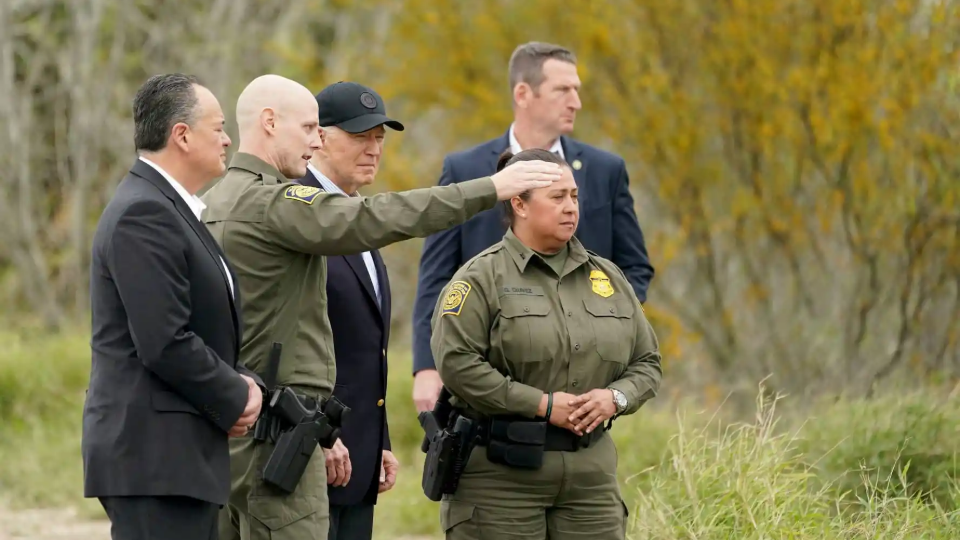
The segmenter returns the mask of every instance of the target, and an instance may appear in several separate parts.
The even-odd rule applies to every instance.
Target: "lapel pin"
[[[575,159],[572,163],[572,166],[574,170],[580,170],[582,167],[582,163],[579,159]]]

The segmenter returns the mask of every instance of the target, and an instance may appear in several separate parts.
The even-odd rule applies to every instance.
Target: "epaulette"
[[[499,242],[483,250],[467,261],[462,265],[462,269],[466,270],[471,266],[477,261],[491,255],[499,252],[505,248],[502,242]]]

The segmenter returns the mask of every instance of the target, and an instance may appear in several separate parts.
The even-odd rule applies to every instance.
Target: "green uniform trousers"
[[[503,540],[507,539],[596,540],[624,540],[626,531],[627,509],[623,501],[617,480],[617,452],[612,438],[606,433],[592,445],[577,452],[550,451],[545,453],[542,467],[538,470],[518,469],[491,462],[486,458],[486,446],[474,447],[455,494],[445,495],[441,505],[441,525],[447,540]]]
[[[294,492],[289,495],[262,482],[262,470],[275,446],[267,442],[254,442],[251,434],[241,438],[233,438],[230,442],[232,483],[229,504],[224,506],[219,515],[219,540],[327,540],[329,528],[329,510],[325,461],[323,449],[317,446]]]

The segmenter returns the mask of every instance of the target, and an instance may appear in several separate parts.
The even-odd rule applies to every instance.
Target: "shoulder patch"
[[[444,297],[441,316],[450,314],[458,317],[465,301],[471,290],[471,285],[463,281],[454,281],[449,287],[446,296]]]
[[[610,282],[609,278],[602,270],[591,270],[589,278],[591,282],[592,291],[598,295],[605,298],[609,297],[615,293],[614,289]]]
[[[308,204],[313,204],[318,194],[322,192],[320,189],[312,186],[295,185],[287,187],[284,193],[284,198],[299,201]]]

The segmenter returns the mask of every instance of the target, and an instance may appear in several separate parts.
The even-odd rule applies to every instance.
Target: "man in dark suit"
[[[139,156],[103,212],[93,240],[90,289],[92,312],[92,372],[83,412],[82,449],[85,497],[98,497],[112,523],[113,539],[138,539],[217,540],[217,517],[230,492],[228,436],[241,436],[252,427],[259,414],[264,387],[256,375],[236,365],[241,334],[236,278],[217,244],[199,218],[204,205],[194,193],[225,171],[225,149],[231,142],[223,130],[223,115],[217,99],[192,76],[174,74],[151,77],[139,90],[133,103],[135,145]]]
[[[646,301],[648,287],[654,275],[628,187],[629,181],[624,159],[571,138],[576,113],[581,107],[579,96],[580,83],[574,54],[565,48],[551,44],[532,42],[517,47],[510,60],[509,75],[513,98],[514,122],[504,135],[475,147],[446,156],[439,184],[445,185],[492,173],[501,152],[510,149],[515,153],[527,148],[544,148],[559,154],[571,165],[579,192],[580,221],[576,235],[586,248],[615,263],[625,272],[641,302]],[[430,347],[430,320],[440,292],[460,266],[485,249],[502,239],[505,229],[500,209],[481,212],[463,224],[428,237],[424,243],[420,264],[417,294],[413,314],[413,369],[415,376],[413,398],[418,411],[431,410],[439,395],[441,385]]]
[[[333,449],[326,450],[330,521],[329,540],[369,540],[372,536],[374,508],[379,493],[391,489],[396,479],[397,461],[391,451],[384,397],[387,389],[387,352],[390,328],[391,298],[387,270],[377,249],[359,254],[327,257],[327,308],[333,333],[337,375],[333,395],[352,409],[348,420],[343,427],[340,439]],[[373,89],[351,82],[339,82],[327,87],[316,96],[321,130],[321,148],[316,151],[300,183],[354,198],[359,188],[373,183],[379,166],[387,127],[402,132],[404,125],[386,116],[382,99]]]

